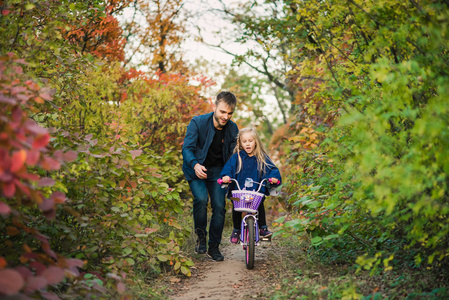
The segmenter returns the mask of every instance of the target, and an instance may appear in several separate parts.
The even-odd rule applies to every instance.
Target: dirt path
[[[209,259],[204,255],[198,256],[197,267],[193,269],[192,277],[188,279],[178,283],[174,290],[174,294],[169,299],[193,300],[198,299],[245,299],[256,298],[261,299],[257,296],[261,290],[266,287],[264,281],[260,278],[265,277],[269,263],[268,256],[273,247],[271,243],[267,242],[262,242],[256,249],[255,268],[249,271],[246,267],[244,259],[244,251],[241,245],[234,245],[227,241],[219,248],[226,259],[221,262],[216,262]]]

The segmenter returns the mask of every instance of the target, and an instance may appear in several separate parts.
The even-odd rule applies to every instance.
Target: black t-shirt
[[[216,130],[218,129],[214,128],[215,132],[215,134],[212,142],[210,146],[205,160],[203,164],[206,168],[209,167],[221,167],[224,165],[223,158],[223,149],[224,139],[225,127],[221,130]]]

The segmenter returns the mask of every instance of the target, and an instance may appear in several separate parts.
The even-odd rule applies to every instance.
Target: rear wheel
[[[247,269],[253,269],[254,265],[255,251],[255,222],[253,217],[249,217],[246,222],[247,224],[245,228],[245,237],[247,245],[245,251],[246,263]]]

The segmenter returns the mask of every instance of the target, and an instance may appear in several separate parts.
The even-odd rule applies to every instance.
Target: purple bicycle
[[[243,212],[245,214],[242,220],[241,226],[240,243],[245,251],[245,260],[247,269],[254,269],[255,250],[255,246],[258,245],[260,240],[257,214],[258,208],[262,201],[265,195],[259,192],[262,186],[269,180],[265,179],[260,183],[256,182],[249,178],[246,179],[244,189],[241,189],[236,179],[229,179],[235,182],[238,189],[231,191],[232,195],[231,199],[233,202],[235,211]],[[229,184],[223,184],[223,180],[220,178],[217,182],[225,189]],[[258,184],[258,190],[249,190],[254,184]]]

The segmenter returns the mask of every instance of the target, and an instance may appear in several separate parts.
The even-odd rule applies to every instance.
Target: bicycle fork
[[[248,241],[246,239],[245,233],[245,229],[248,225],[247,220],[248,218],[252,218],[254,219],[255,239],[256,246],[259,245],[260,236],[259,235],[259,229],[256,215],[251,213],[248,213],[243,217],[241,225],[240,241],[244,248],[248,245]]]

